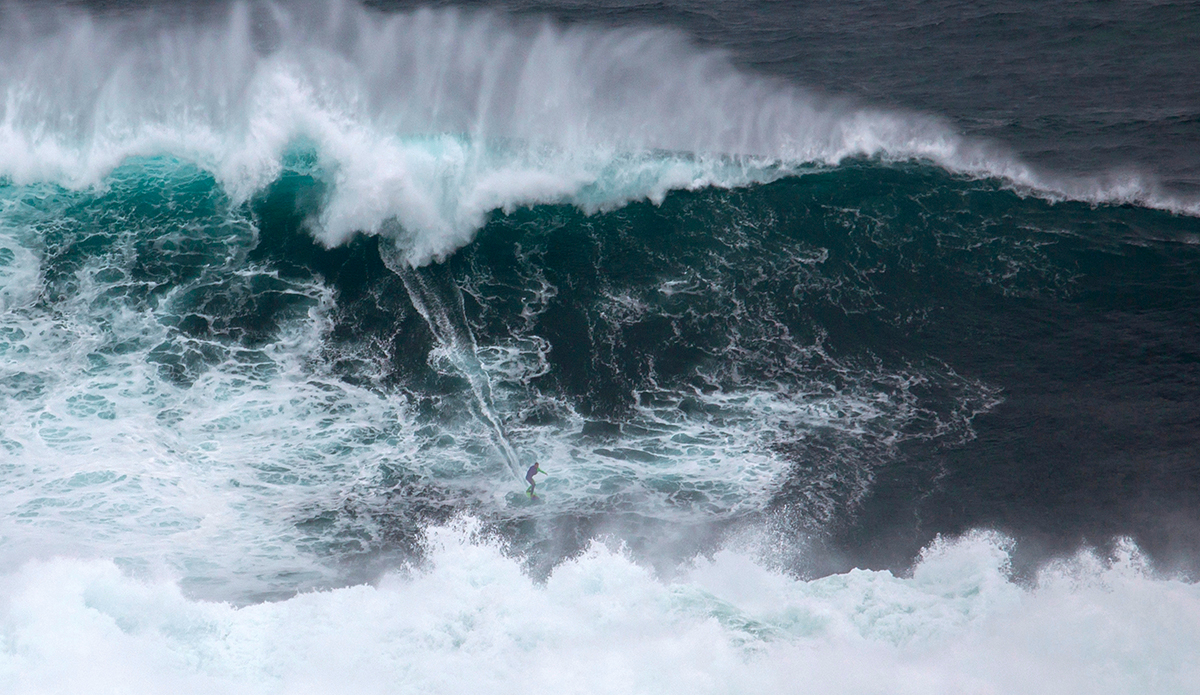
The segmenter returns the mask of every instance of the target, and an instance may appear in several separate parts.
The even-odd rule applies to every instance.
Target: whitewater
[[[241,607],[187,600],[169,580],[137,581],[107,562],[61,559],[29,565],[6,578],[4,677],[15,692],[498,692],[661,693],[728,692],[895,693],[1189,693],[1197,675],[1193,655],[1200,639],[1200,593],[1193,584],[1152,579],[1131,547],[1110,563],[1087,553],[1044,569],[1034,586],[1018,587],[1006,577],[1005,539],[981,534],[929,547],[908,578],[861,570],[806,582],[764,568],[745,552],[725,550],[688,568],[669,583],[602,542],[557,568],[544,583],[531,581],[501,547],[478,536],[478,525],[470,520],[431,529],[429,568],[385,576],[378,582]]]
[[[7,9],[3,30],[5,99],[0,127],[0,175],[18,184],[44,180],[75,188],[98,185],[115,166],[131,157],[172,153],[211,171],[232,198],[242,201],[280,176],[288,149],[302,143],[318,153],[312,166],[336,183],[313,232],[327,245],[343,244],[353,233],[380,233],[391,220],[407,231],[402,244],[412,265],[443,258],[470,240],[488,211],[538,203],[568,202],[588,210],[609,209],[635,199],[660,200],[667,190],[758,183],[807,166],[833,164],[854,156],[931,160],[954,171],[1004,179],[1021,188],[1093,202],[1131,201],[1196,213],[1197,203],[1161,192],[1152,177],[1129,173],[1078,179],[1040,174],[992,145],[964,139],[937,117],[880,110],[809,93],[780,81],[742,74],[718,51],[697,51],[680,33],[653,29],[606,30],[507,20],[494,14],[423,10],[387,16],[342,3],[283,6],[237,3],[214,21],[177,23],[169,13],[148,13],[114,21],[62,10],[47,15],[15,4]]]
[[[607,25],[456,8],[386,10],[350,3],[238,3],[173,7],[0,6],[0,671],[4,693],[366,693],[1194,693],[1200,685],[1200,592],[1185,561],[1158,565],[1133,537],[1096,531],[1022,561],[1022,539],[998,522],[930,534],[918,507],[914,529],[867,538],[864,547],[920,539],[904,566],[859,570],[841,541],[881,491],[919,505],[960,474],[941,458],[999,441],[978,424],[1028,392],[951,349],[965,340],[988,346],[988,326],[1092,325],[1081,304],[1134,305],[1131,333],[1189,324],[1200,202],[1146,169],[1058,172],[1028,164],[1003,143],[965,135],[947,118],[823,93],[753,70],[676,28]],[[523,470],[537,460],[548,474],[538,501],[524,495]],[[1172,412],[1187,411],[1189,390],[1154,384]],[[1059,375],[1019,365],[1033,383]],[[992,489],[982,456],[978,489]],[[947,310],[980,312],[953,324]],[[980,347],[980,364],[1005,361]]]

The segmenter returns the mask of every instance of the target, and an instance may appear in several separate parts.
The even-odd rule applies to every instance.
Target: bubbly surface
[[[497,7],[238,2],[166,6],[8,4],[0,8],[0,485],[0,690],[7,692],[636,692],[1187,693],[1197,687],[1200,422],[1200,185],[1184,149],[1197,138],[1194,96],[1165,64],[1187,65],[1194,9],[1148,2],[1134,21],[1111,7],[966,11],[926,2],[901,26],[890,11],[857,3],[789,9],[769,3],[514,3]],[[1165,65],[1123,64],[1098,75],[1116,47],[1152,51]],[[1113,88],[1111,110],[1097,112],[1089,84]],[[537,498],[526,494],[525,471],[537,462]]]

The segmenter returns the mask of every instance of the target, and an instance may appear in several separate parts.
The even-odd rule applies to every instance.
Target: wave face
[[[106,13],[5,5],[0,19],[0,467],[0,685],[16,694],[90,688],[193,692],[389,691],[558,690],[568,680],[588,692],[765,690],[961,692],[1185,692],[1194,682],[1200,598],[1192,581],[1197,530],[1195,395],[1200,392],[1200,227],[1194,203],[1164,194],[1149,176],[1057,175],[1024,165],[1001,146],[959,136],[943,118],[862,106],[749,72],[671,29],[601,27],[451,10],[386,12],[340,3],[315,6],[240,4]],[[522,477],[535,461],[545,469],[533,500]]]

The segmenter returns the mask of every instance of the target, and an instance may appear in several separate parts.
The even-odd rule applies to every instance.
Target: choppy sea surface
[[[1000,3],[560,2],[543,3],[14,3],[0,9],[0,690],[15,693],[1196,693],[1200,683],[1200,236],[1200,9],[1190,3]],[[523,475],[537,461],[544,471],[531,499]]]

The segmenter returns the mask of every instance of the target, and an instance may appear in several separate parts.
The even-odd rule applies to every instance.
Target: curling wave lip
[[[1199,203],[1163,195],[1151,176],[1136,174],[1067,178],[1033,170],[994,145],[963,138],[938,117],[865,107],[838,99],[819,98],[783,81],[741,72],[720,52],[699,49],[677,32],[648,29],[602,29],[517,21],[493,14],[438,9],[387,15],[346,2],[288,7],[236,3],[214,17],[175,22],[146,11],[102,18],[67,9],[46,20],[6,22],[0,33],[7,52],[0,59],[0,175],[16,183],[51,181],[72,187],[98,185],[113,168],[130,157],[171,153],[211,170],[234,199],[242,201],[277,178],[287,149],[308,142],[318,152],[316,170],[334,185],[314,230],[324,245],[338,245],[357,232],[384,233],[396,221],[403,230],[410,264],[421,265],[452,253],[470,240],[489,211],[537,203],[573,203],[587,210],[609,209],[640,197],[658,201],[667,190],[708,186],[740,186],[857,156],[929,160],[963,175],[1001,178],[1020,190],[1096,203],[1136,202],[1195,215]],[[6,10],[12,16],[37,15],[36,7],[16,5]]]

